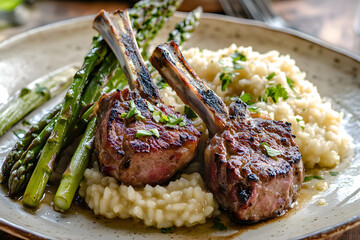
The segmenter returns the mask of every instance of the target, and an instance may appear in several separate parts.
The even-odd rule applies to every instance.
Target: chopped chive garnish
[[[277,156],[281,154],[281,152],[272,148],[271,148],[269,144],[265,142],[262,142],[261,145],[265,148],[266,152],[267,155],[271,157]]]
[[[266,78],[267,80],[271,80],[275,75],[274,71],[273,73],[269,74]]]
[[[137,130],[136,134],[136,138],[138,138],[144,136],[156,136],[154,137],[159,138],[160,136],[160,135],[157,129],[150,129],[149,131],[147,130]]]

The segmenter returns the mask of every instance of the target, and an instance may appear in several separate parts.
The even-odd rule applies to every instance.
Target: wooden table
[[[356,8],[357,0],[345,0],[341,1],[335,0],[274,0],[272,5],[275,12],[281,16],[293,26],[299,30],[321,39],[360,56],[360,36],[356,35],[354,28],[354,21],[356,13]],[[133,1],[59,1],[52,0],[50,1],[39,1],[30,6],[25,10],[28,15],[26,23],[20,26],[10,27],[3,29],[0,28],[0,41],[35,27],[66,19],[87,15],[95,14],[101,9],[111,10],[127,8],[133,4]],[[351,239],[360,240],[360,226],[350,230],[341,235],[334,238],[340,240]],[[220,5],[213,0],[198,0],[199,3],[204,4],[204,9],[213,12],[222,13]],[[182,10],[187,10],[194,6],[195,0],[185,0]],[[0,239],[19,239],[4,232],[0,232]]]

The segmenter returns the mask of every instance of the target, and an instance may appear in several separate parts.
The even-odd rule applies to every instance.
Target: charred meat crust
[[[99,155],[100,168],[103,173],[114,177],[126,184],[137,186],[143,186],[147,184],[161,184],[167,180],[180,169],[186,166],[196,156],[196,148],[200,134],[193,126],[190,120],[186,119],[186,125],[182,127],[178,126],[168,127],[164,124],[155,122],[145,100],[139,96],[139,94],[126,89],[102,97],[98,104],[98,123],[95,141],[96,149]],[[121,114],[129,111],[130,100],[133,100],[137,108],[145,119],[140,121],[136,120],[134,116],[129,118],[121,117]],[[160,134],[159,138],[152,136],[140,137],[136,137],[137,130],[148,130],[151,129],[157,129]],[[178,117],[184,117],[175,112],[173,107],[169,107],[159,103],[155,108],[160,111],[168,115],[172,114]]]
[[[301,159],[301,154],[291,134],[290,124],[259,117],[255,118],[247,117],[251,114],[247,111],[245,103],[237,101],[232,104],[229,110],[230,114],[236,114],[229,125],[229,128],[223,132],[216,135],[210,142],[205,151],[205,180],[218,201],[222,206],[230,211],[232,216],[236,221],[245,222],[255,222],[267,218],[275,217],[290,207],[296,199],[303,180],[304,171]],[[278,156],[272,157],[267,155],[266,151],[261,143],[266,142],[271,147],[281,152]],[[266,196],[267,200],[266,203],[260,200]]]

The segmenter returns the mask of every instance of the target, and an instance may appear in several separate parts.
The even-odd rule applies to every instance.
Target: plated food
[[[169,96],[170,96],[169,100],[165,100],[167,101],[171,101],[171,98],[173,98],[175,102],[178,101],[178,100],[173,93],[171,93],[169,89],[164,89],[160,90],[160,92],[164,92],[165,93],[170,92]],[[183,105],[178,105],[178,109],[183,111]],[[200,124],[199,125],[198,125],[200,129],[203,128],[204,130],[204,126]],[[221,80],[220,82],[219,78],[213,78],[219,81],[221,85]],[[200,123],[199,119],[195,120],[195,127],[196,125],[196,121],[198,121]],[[195,69],[199,74],[200,75],[199,71]],[[228,89],[231,89],[229,84]],[[174,105],[175,105],[176,108],[176,104],[171,104]],[[183,54],[186,56],[186,53]],[[188,61],[191,62],[191,59]],[[222,93],[219,91],[218,91],[218,92]],[[239,96],[241,94],[240,92]],[[226,102],[226,97],[225,100]],[[196,51],[198,51],[197,49]],[[168,99],[167,97],[166,99]]]

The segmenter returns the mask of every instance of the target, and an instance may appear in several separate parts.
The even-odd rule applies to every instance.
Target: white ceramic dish
[[[329,189],[313,196],[307,196],[307,201],[301,200],[297,210],[291,212],[284,217],[249,227],[230,224],[228,232],[217,232],[211,229],[211,223],[189,229],[178,229],[170,234],[162,234],[158,230],[146,228],[140,223],[135,223],[130,220],[96,218],[88,209],[74,205],[69,213],[63,214],[54,211],[51,205],[52,196],[48,193],[38,209],[34,210],[24,208],[21,204],[6,197],[5,189],[0,189],[0,229],[25,238],[40,239],[138,239],[148,238],[157,239],[170,238],[174,239],[215,238],[226,235],[230,238],[253,239],[288,239],[319,238],[333,235],[348,228],[360,225],[360,120],[360,58],[330,47],[319,41],[292,31],[275,30],[254,22],[215,15],[205,15],[192,38],[185,44],[185,48],[196,46],[201,48],[216,49],[229,46],[233,42],[239,45],[252,46],[254,50],[261,52],[276,49],[283,54],[290,54],[300,68],[307,73],[307,78],[316,84],[321,94],[332,99],[335,108],[345,112],[346,129],[354,139],[354,154],[345,160],[334,170],[341,173],[336,176],[327,175],[326,179],[330,185]],[[92,37],[95,33],[91,26],[91,16],[57,23],[27,32],[0,43],[0,102],[7,102],[6,94],[10,95],[35,79],[64,66],[73,63],[81,64],[82,60],[89,48]],[[0,138],[0,165],[16,140],[14,135],[10,131]],[[166,40],[165,34],[183,15],[178,13],[165,27],[155,42],[159,43]],[[50,109],[61,96],[46,104],[43,108],[32,113],[29,118],[37,118],[44,109]],[[317,202],[322,197],[328,203],[324,206],[319,206]]]

